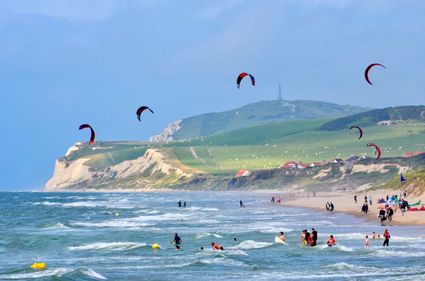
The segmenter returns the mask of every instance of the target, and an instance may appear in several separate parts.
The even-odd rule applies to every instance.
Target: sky
[[[78,141],[86,141],[89,133],[77,131],[81,123],[90,123],[96,128],[98,140],[146,140],[152,135],[160,132],[168,123],[197,114],[227,110],[252,102],[277,98],[278,82],[282,83],[284,100],[306,99],[379,108],[391,106],[424,104],[424,85],[425,0],[377,0],[373,1],[351,0],[213,0],[77,0],[71,1],[49,0],[1,0],[0,5],[0,190],[24,190],[42,188],[53,173],[55,159],[63,156],[69,147]],[[246,71],[255,75],[258,85],[238,90],[235,85],[236,74]],[[385,65],[386,69],[375,69],[371,75],[374,85],[370,86],[364,81],[363,72],[366,66],[375,61]],[[135,112],[139,105],[148,105],[155,111],[154,115],[146,114],[140,124],[136,119]]]

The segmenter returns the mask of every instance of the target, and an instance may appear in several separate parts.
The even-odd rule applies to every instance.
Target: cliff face
[[[45,187],[45,191],[53,191],[81,189],[88,190],[104,189],[108,190],[129,189],[146,189],[164,187],[186,180],[192,177],[192,173],[180,166],[173,163],[158,149],[154,149],[150,148],[145,151],[144,155],[133,160],[128,160],[103,168],[94,168],[89,165],[90,157],[80,158],[73,160],[69,160],[65,158],[57,160],[55,166],[55,170],[52,178],[48,182]]]

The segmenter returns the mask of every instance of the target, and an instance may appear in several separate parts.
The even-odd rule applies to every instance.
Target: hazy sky
[[[425,67],[424,58],[425,44],[425,0],[378,1],[332,0],[260,0],[256,1],[148,0],[79,0],[69,1],[47,0],[1,0],[0,5],[0,126],[1,133],[0,189],[24,189],[42,187],[52,174],[55,159],[63,155],[69,146],[88,137],[87,132],[78,132],[80,123],[91,123],[96,128],[99,140],[146,140],[150,135],[160,132],[169,122],[199,113],[226,110],[258,100],[274,99],[277,95],[277,83],[282,82],[284,99],[311,99],[347,104],[381,107],[424,103]],[[242,71],[253,73],[258,81],[255,88],[245,86],[239,91],[235,86],[236,75]],[[371,75],[375,86],[368,86],[363,79],[364,68],[371,62],[380,62],[387,66],[386,70],[378,69]],[[150,105],[157,114],[143,116],[143,123],[136,122],[135,111],[142,104]]]

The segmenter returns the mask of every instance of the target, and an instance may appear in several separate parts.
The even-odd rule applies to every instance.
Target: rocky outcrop
[[[158,149],[146,149],[146,151],[144,155],[133,160],[127,160],[117,164],[101,169],[96,169],[89,166],[90,158],[81,158],[71,161],[66,158],[60,159],[56,161],[54,175],[48,182],[45,187],[45,191],[55,191],[75,189],[93,190],[100,189],[114,190],[121,189],[147,189],[161,187],[178,183],[179,181],[186,180],[192,177],[192,174],[181,167],[173,163]]]
[[[182,120],[178,120],[168,125],[159,135],[155,135],[151,137],[150,137],[149,141],[152,142],[164,142],[171,141],[173,140],[173,136],[181,127]]]

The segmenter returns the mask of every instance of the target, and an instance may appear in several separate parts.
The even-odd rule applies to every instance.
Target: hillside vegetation
[[[291,120],[307,120],[333,118],[351,115],[357,113],[366,111],[366,108],[315,101],[305,101],[298,100],[294,101],[263,101],[254,103],[235,109],[223,112],[215,113],[208,113],[183,119],[180,124],[181,128],[172,135],[173,140],[177,140],[194,138],[219,134],[243,128]]]
[[[328,131],[341,130],[348,128],[353,125],[356,125],[364,127],[375,126],[378,122],[383,121],[410,121],[425,122],[425,106],[401,106],[399,107],[394,107],[381,109],[377,109],[365,112],[360,113],[345,117],[334,120],[326,123],[319,127],[319,130],[324,130]]]

